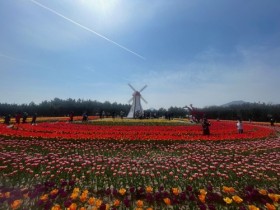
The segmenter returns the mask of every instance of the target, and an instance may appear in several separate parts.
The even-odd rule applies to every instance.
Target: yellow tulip
[[[227,203],[225,204],[231,204],[232,203],[232,199],[228,197],[222,199]]]

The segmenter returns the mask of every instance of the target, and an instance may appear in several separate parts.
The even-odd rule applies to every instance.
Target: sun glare
[[[85,7],[98,13],[102,15],[106,15],[111,13],[116,7],[118,2],[115,0],[95,0],[89,1],[91,0],[81,0],[81,4]]]

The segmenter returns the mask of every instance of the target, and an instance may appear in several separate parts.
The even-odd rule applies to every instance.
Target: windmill
[[[132,105],[129,112],[127,116],[127,118],[135,118],[142,117],[144,113],[141,104],[141,99],[146,103],[148,102],[141,96],[141,92],[148,86],[146,85],[139,91],[138,91],[130,84],[128,84],[130,88],[134,91],[132,95],[132,97],[128,102],[129,104],[132,100]]]

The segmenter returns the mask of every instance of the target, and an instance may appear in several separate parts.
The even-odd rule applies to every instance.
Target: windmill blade
[[[128,83],[128,84],[131,88],[133,90],[136,92],[136,90],[132,85]]]
[[[139,92],[142,92],[147,86],[146,84]]]
[[[133,96],[128,102],[129,103],[133,100]]]
[[[147,104],[148,102],[141,96],[140,96],[143,101]]]

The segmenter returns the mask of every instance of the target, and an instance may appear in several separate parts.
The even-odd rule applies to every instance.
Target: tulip
[[[248,206],[249,210],[259,210],[259,208],[254,205],[250,205]]]
[[[126,189],[122,188],[120,190],[119,188],[119,192],[122,196],[123,195],[126,193]]]
[[[243,202],[243,199],[236,195],[234,196],[232,196],[232,198],[235,202],[239,204],[239,203]]]
[[[14,200],[11,204],[11,209],[14,210],[19,209],[23,201],[21,200]]]
[[[143,207],[143,203],[145,203],[141,200],[137,200],[136,202],[136,206],[139,208],[142,208]]]
[[[151,186],[147,186],[146,188],[146,192],[149,193],[153,192],[153,188]]]
[[[171,200],[169,198],[165,198],[163,199],[165,204],[169,206],[170,204],[171,206]]]
[[[61,210],[61,209],[60,205],[56,204],[50,209],[53,210]]]
[[[265,204],[267,205],[265,205],[268,210],[276,210],[276,207],[274,205],[267,203]]]
[[[228,198],[230,197],[226,197],[222,199],[227,203],[225,204],[231,204],[232,203],[232,199]]]
[[[120,206],[120,200],[117,199],[113,201],[113,205],[116,207]]]

